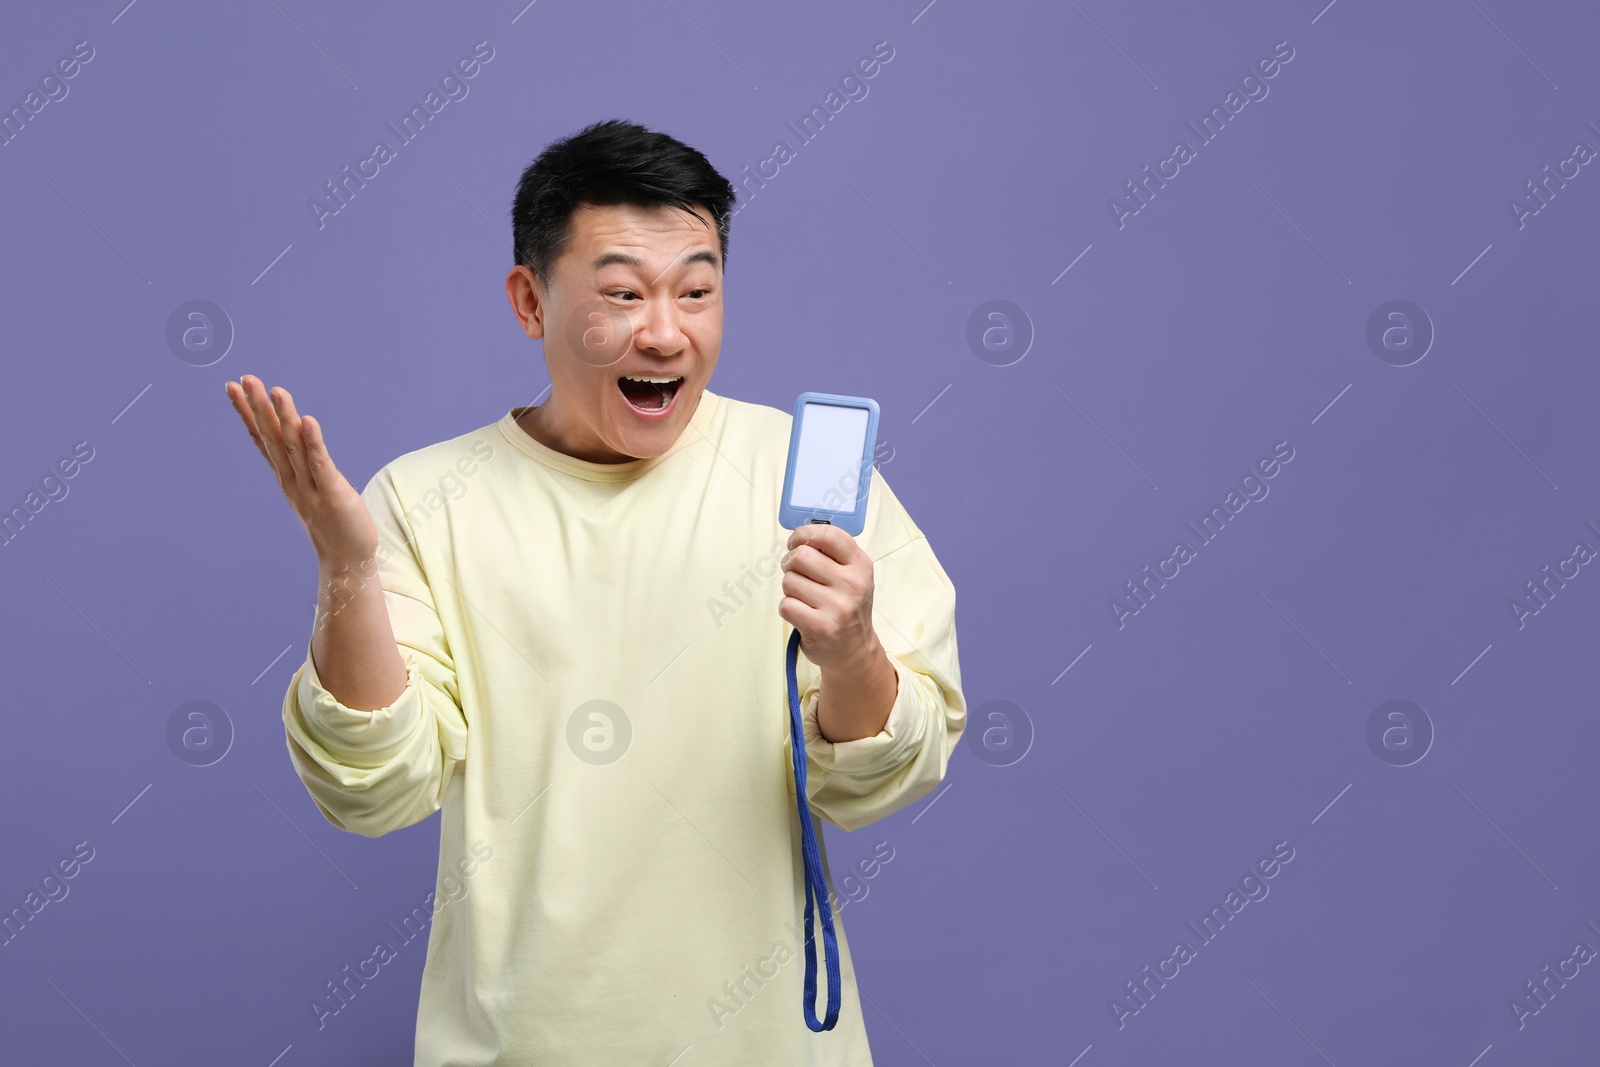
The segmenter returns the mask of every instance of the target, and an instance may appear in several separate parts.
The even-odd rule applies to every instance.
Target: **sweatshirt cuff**
[[[802,709],[802,722],[806,749],[812,761],[830,774],[849,777],[871,774],[901,763],[902,754],[916,747],[915,738],[919,725],[920,713],[913,671],[891,654],[887,656],[897,675],[897,693],[884,727],[875,735],[843,742],[830,742],[822,735],[817,717],[821,693],[819,688],[811,694]]]
[[[338,700],[322,684],[315,667],[308,641],[307,654],[295,688],[304,730],[332,756],[350,766],[377,766],[396,754],[415,731],[420,717],[420,669],[412,649],[397,645],[406,667],[406,686],[390,705],[372,710],[352,709]]]

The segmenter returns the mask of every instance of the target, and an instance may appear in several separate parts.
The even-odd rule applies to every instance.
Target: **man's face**
[[[553,388],[550,400],[538,410],[528,431],[560,451],[593,462],[611,463],[661,455],[679,438],[696,409],[718,358],[723,323],[721,250],[715,226],[702,208],[693,218],[670,206],[647,208],[625,205],[582,205],[572,216],[568,246],[552,266],[548,290],[526,267],[514,267],[507,283],[512,302],[530,338],[541,338]],[[662,379],[661,385],[624,379]]]

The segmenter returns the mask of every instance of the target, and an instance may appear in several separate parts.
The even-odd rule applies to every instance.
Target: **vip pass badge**
[[[779,515],[781,525],[791,530],[810,523],[832,524],[857,537],[863,531],[879,413],[878,404],[870,398],[808,392],[797,397]],[[801,635],[797,628],[790,633],[785,659],[790,721],[791,754],[805,875],[805,972],[802,1008],[808,1028],[817,1032],[834,1029],[842,999],[839,954],[830,895],[807,799],[807,764],[796,671]],[[816,1015],[817,965],[813,914],[821,913],[828,990],[825,1017],[819,1021]]]

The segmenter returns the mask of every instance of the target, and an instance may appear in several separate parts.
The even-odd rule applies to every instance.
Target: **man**
[[[416,1030],[418,1067],[557,1064],[868,1065],[871,1059],[842,921],[837,923],[844,996],[836,1028],[813,1033],[802,1015],[804,875],[790,757],[784,650],[793,628],[802,634],[798,667],[812,812],[845,831],[865,826],[931,793],[966,723],[954,626],[954,589],[922,533],[878,474],[860,540],[827,524],[786,532],[777,521],[792,416],[708,389],[719,356],[732,185],[696,150],[666,135],[613,119],[552,144],[522,175],[513,206],[515,262],[505,285],[525,335],[541,341],[553,388],[545,404],[511,408],[497,422],[391,460],[358,494],[333,466],[318,420],[298,413],[288,392],[246,374],[226,391],[309,533],[319,562],[317,624],[282,706],[290,758],[318,807],[335,826],[373,838],[442,812],[437,910],[430,929]],[[819,973],[817,1015],[822,1017],[827,983]]]

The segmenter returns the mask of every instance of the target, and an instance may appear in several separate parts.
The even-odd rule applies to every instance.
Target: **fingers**
[[[798,597],[786,596],[779,603],[778,611],[781,619],[800,630],[816,632],[825,620],[825,616],[814,607]]]
[[[798,528],[790,539],[791,547],[780,563],[783,574],[781,589],[786,596],[824,615],[852,611],[857,603],[870,604],[873,577],[870,561],[851,536],[838,528],[816,524]]]
[[[332,465],[319,425],[313,416],[305,415],[301,417],[301,429],[305,447],[306,464],[313,486],[317,485]]]
[[[287,491],[293,481],[294,471],[284,450],[282,424],[262,382],[253,375],[246,375],[240,380],[246,389],[251,410],[269,461],[282,487]]]
[[[295,497],[295,489],[310,490],[339,485],[339,475],[329,456],[320,426],[312,416],[299,415],[289,392],[281,387],[269,391],[258,377],[246,374],[237,382],[226,382],[226,393],[257,447],[270,466],[286,494]]]
[[[782,564],[783,575],[780,586],[783,593],[798,600],[815,609],[833,606],[844,611],[862,592],[858,587],[858,581],[852,570],[819,551],[814,546],[802,545],[787,554]]]
[[[255,421],[254,415],[250,408],[247,391],[241,384],[230,381],[226,383],[226,391],[231,403],[243,422],[250,437],[265,460],[271,465],[271,459],[268,454]]]
[[[849,564],[855,561],[860,548],[853,538],[845,531],[833,525],[824,523],[808,523],[795,529],[788,540],[788,548],[793,549],[808,545],[841,564]]]
[[[814,611],[821,612],[830,602],[837,600],[842,604],[844,599],[831,594],[829,587],[808,577],[791,572],[785,574],[780,584],[780,589],[785,597]]]
[[[798,575],[824,586],[835,584],[840,578],[843,565],[815,546],[802,544],[786,554],[780,564],[781,568],[785,573]]]
[[[282,432],[285,453],[292,467],[296,480],[307,485],[311,484],[301,430],[301,419],[294,406],[293,399],[286,389],[278,387],[268,393],[276,400],[276,408]]]
[[[255,375],[241,376],[240,384],[247,410],[241,413],[242,418],[248,413],[247,426],[286,494],[290,492],[297,479],[295,467],[286,449],[284,439],[285,434],[284,421],[276,409],[263,383]]]

